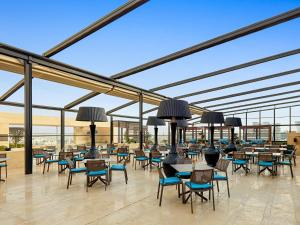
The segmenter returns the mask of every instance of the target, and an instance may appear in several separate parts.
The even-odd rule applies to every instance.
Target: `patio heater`
[[[177,120],[177,125],[179,132],[179,139],[178,143],[181,144],[183,144],[185,140],[183,138],[183,131],[184,133],[187,126],[188,128],[188,124],[186,120]]]
[[[158,141],[158,126],[165,126],[165,121],[162,119],[158,118],[154,116],[149,116],[147,122],[147,126],[154,126],[154,144],[151,149],[152,150],[153,150],[157,149]]]
[[[242,126],[241,118],[235,117],[227,117],[225,120],[225,124],[226,126],[230,126],[231,128],[231,140],[227,147],[224,151],[225,153],[229,153],[230,152],[235,151],[237,150],[235,145],[234,138],[234,127],[238,127]]]
[[[77,114],[76,121],[89,121],[91,122],[90,129],[91,143],[91,147],[88,153],[86,153],[85,158],[96,158],[98,154],[99,154],[97,148],[96,150],[95,137],[96,127],[95,122],[107,122],[107,119],[104,108],[96,107],[80,107],[78,112]]]
[[[170,165],[172,164],[176,164],[183,160],[178,155],[176,149],[176,134],[177,120],[180,120],[187,119],[191,118],[191,113],[189,107],[188,102],[187,102],[183,100],[169,99],[170,100],[165,100],[160,102],[159,109],[158,107],[157,117],[161,119],[170,119],[171,121],[171,147],[170,152],[163,162],[163,166],[166,176],[171,177],[169,176],[174,176],[177,171]]]
[[[214,167],[219,159],[220,152],[218,148],[217,150],[214,145],[214,124],[217,123],[224,123],[224,119],[223,114],[222,112],[218,112],[211,111],[207,112],[203,112],[201,119],[201,123],[208,123],[210,132],[210,146],[204,150],[205,159],[207,163],[207,165]]]

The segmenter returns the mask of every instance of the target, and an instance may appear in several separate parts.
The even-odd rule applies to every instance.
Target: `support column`
[[[110,144],[113,144],[113,139],[114,135],[113,137],[114,132],[113,128],[114,130],[113,123],[113,116],[110,116]]]
[[[168,145],[170,145],[170,122],[168,122]]]
[[[289,132],[291,132],[291,123],[292,125],[291,118],[291,107],[289,107]]]
[[[61,127],[60,133],[61,139],[60,143],[61,141],[60,148],[61,146],[61,151],[65,151],[65,111],[63,110],[61,110],[61,114],[60,129]]]
[[[25,174],[32,174],[32,167],[33,163],[32,152],[32,65],[31,61],[25,61],[24,64],[24,112],[25,144],[24,148],[25,150]]]
[[[276,140],[276,117],[275,113],[276,109],[274,107],[273,114],[273,142],[277,141]]]
[[[118,119],[118,143],[121,143],[120,136],[120,121]]]
[[[245,136],[245,140],[247,143],[247,139],[248,127],[248,123],[247,125],[248,120],[247,115],[248,117],[248,113],[246,111],[245,120],[246,118],[246,123]]]
[[[144,94],[140,93],[139,98],[139,145],[141,151],[143,148],[143,95]]]
[[[259,139],[261,139],[261,111],[259,111]]]

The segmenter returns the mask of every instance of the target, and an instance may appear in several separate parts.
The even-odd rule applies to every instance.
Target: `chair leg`
[[[213,205],[213,209],[215,212],[215,206],[214,193],[214,187],[212,187],[212,193]]]
[[[180,184],[178,184],[178,198],[180,198]]]
[[[89,178],[87,175],[86,189],[86,192],[88,192]]]
[[[292,178],[294,177],[293,174],[292,164],[290,164],[290,170]]]
[[[136,169],[136,164],[137,162],[136,161],[138,160],[135,160],[135,171]]]
[[[226,181],[227,183],[227,188],[228,196],[230,199],[230,193],[229,186],[228,177]]]
[[[68,180],[67,185],[67,190],[69,188],[70,182],[71,172],[69,172]]]
[[[219,193],[219,184],[217,179],[216,184],[217,182],[217,189]]]
[[[192,195],[192,191],[190,192],[191,204],[191,212],[193,215],[193,202]]]
[[[126,185],[128,181],[128,179],[127,170],[125,169],[124,171],[125,179]]]
[[[46,162],[44,162],[43,171],[43,175],[45,172]]]
[[[112,180],[112,170],[110,168],[109,173],[109,179],[111,183]]]
[[[161,188],[160,199],[159,206],[161,206],[163,193],[164,187],[162,184]]]
[[[157,200],[159,198],[160,188],[160,181],[158,185],[157,196]]]
[[[7,177],[7,164],[5,168],[6,168],[6,179]]]
[[[47,172],[49,172],[50,164],[49,162],[48,165]]]

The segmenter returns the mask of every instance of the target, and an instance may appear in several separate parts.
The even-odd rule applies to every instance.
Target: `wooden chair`
[[[86,188],[86,192],[88,192],[88,187],[92,187],[93,184],[98,180],[104,184],[105,186],[105,191],[106,189],[106,188],[109,183],[109,176],[105,160],[88,160],[86,164],[86,168],[87,172],[86,174],[87,178]],[[101,178],[104,176],[106,178]]]
[[[142,166],[145,171],[145,163],[148,164],[149,162],[149,158],[146,156],[145,155],[144,151],[140,150],[135,150],[134,163],[135,171],[136,169],[136,164],[137,162],[142,163]]]
[[[117,163],[119,163],[123,161],[123,160],[128,161],[129,161],[129,157],[130,157],[128,148],[126,147],[120,147],[122,148],[118,148],[117,151]]]
[[[47,172],[49,172],[50,164],[57,163],[58,163],[59,160],[57,159],[52,158],[49,154],[50,153],[45,152],[44,155],[44,163],[43,170],[43,174],[45,173],[45,169],[47,165]]]
[[[77,162],[73,162],[70,158],[66,158],[66,159],[68,163],[69,175],[68,174],[67,190],[72,183],[72,180],[73,174],[80,173],[84,173],[86,172],[86,168],[85,167],[77,168],[76,169],[75,163]]]
[[[0,161],[0,181],[5,181],[5,180],[1,178],[2,170],[2,168],[5,168],[6,174],[6,179],[7,177],[7,167],[8,167],[6,159],[5,161],[1,161],[1,160],[1,158],[4,159],[2,158],[7,158],[7,154],[5,153],[1,153],[0,155],[0,159],[1,163]]]
[[[158,168],[159,179],[157,195],[157,199],[158,199],[160,195],[159,206],[161,206],[162,201],[163,191],[165,186],[171,186],[176,185],[176,186],[178,190],[178,198],[180,198],[180,183],[182,187],[183,190],[183,183],[180,178],[176,177],[167,177],[163,174],[162,169],[163,168]]]
[[[162,162],[162,158],[161,153],[157,150],[152,150],[151,155],[151,161],[150,170],[152,170],[152,165],[157,167],[161,167]]]
[[[268,152],[270,153],[259,153],[258,156],[257,169],[258,175],[264,171],[267,170],[271,173],[272,176],[276,175],[276,170],[277,170],[275,161],[273,157],[272,153]],[[259,168],[264,167],[261,169]]]
[[[191,179],[189,182],[185,182],[185,184],[183,192],[183,197],[185,194],[185,187],[188,187],[190,191],[189,197],[184,201],[186,202],[190,197],[191,199],[191,211],[193,214],[193,201],[192,196],[193,192],[200,197],[201,197],[201,201],[206,200],[208,199],[203,196],[203,192],[208,191],[209,191],[209,201],[212,193],[213,205],[213,210],[215,210],[214,194],[213,181],[213,169],[208,169],[206,170],[195,170],[192,172]]]
[[[46,151],[45,151],[42,149],[33,149],[33,158],[36,159],[36,165],[41,165],[39,164],[43,163],[44,159],[44,156]]]
[[[284,160],[278,162],[278,165],[287,166],[288,166],[290,167],[290,171],[292,178],[294,177],[293,172],[293,164],[292,162],[294,158],[295,152],[296,151],[291,151],[293,152],[284,155]]]
[[[73,152],[59,152],[58,161],[58,173],[62,173],[63,172],[67,169],[68,165],[69,165],[67,160],[65,159],[69,158],[73,160],[74,157]]]
[[[228,160],[223,159],[219,159],[219,160],[216,165],[215,168],[217,170],[214,174],[213,176],[213,180],[216,181],[217,185],[217,189],[219,193],[219,181],[226,181],[227,187],[228,197],[230,197],[229,185],[228,180],[228,175],[227,171],[230,161]],[[225,175],[222,175],[218,172],[221,172]]]
[[[123,171],[124,173],[125,181],[126,185],[128,181],[128,177],[126,164],[126,160],[122,163],[124,164],[114,164],[110,166],[109,175],[110,183],[112,180],[112,171]]]
[[[246,154],[244,153],[246,152],[233,152],[232,170],[232,174],[238,170],[242,168],[245,172],[247,176],[247,174],[250,170],[248,166],[248,159]]]

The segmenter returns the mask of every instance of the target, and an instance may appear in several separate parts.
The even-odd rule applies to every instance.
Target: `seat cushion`
[[[200,184],[195,183],[191,182],[186,182],[185,185],[191,189],[207,189],[212,188],[212,185],[208,183]]]
[[[84,167],[80,167],[78,168],[73,168],[69,171],[76,173],[81,172],[85,172],[86,170],[86,168]]]
[[[233,158],[231,157],[226,156],[224,159],[226,160],[233,161]]]
[[[44,154],[36,154],[32,156],[35,158],[44,158]]]
[[[55,163],[60,161],[56,159],[55,159],[48,159],[47,158],[46,163]]]
[[[178,172],[175,174],[177,177],[184,178],[190,178],[191,174],[191,172]]]
[[[293,164],[289,161],[285,160],[286,161],[280,161],[279,164],[284,165],[291,165]]]
[[[152,162],[159,163],[162,161],[161,158],[152,158]]]
[[[128,156],[128,153],[118,153],[117,156],[125,157]]]
[[[8,165],[1,163],[0,162],[0,167],[6,167]]]
[[[82,157],[74,157],[74,160],[77,161],[83,161],[85,159]]]
[[[97,171],[88,171],[87,174],[89,176],[98,176],[105,175],[107,172],[107,170],[101,170]]]
[[[247,163],[247,161],[245,160],[235,160],[234,159],[233,164],[243,165]]]
[[[125,170],[126,168],[126,166],[119,164],[115,164],[111,165],[111,168],[109,169],[114,170]]]
[[[68,165],[68,161],[66,160],[61,160],[57,163],[60,165]]]
[[[139,161],[144,161],[148,160],[148,157],[144,156],[145,157],[136,157],[136,160]]]
[[[177,177],[168,177],[166,178],[161,178],[160,180],[160,184],[163,185],[173,185],[181,183],[181,179]]]
[[[189,152],[186,154],[191,155],[197,155],[197,153],[195,152]]]
[[[227,177],[223,175],[216,173],[214,173],[213,179],[216,180],[227,180]]]
[[[273,162],[263,161],[259,161],[258,164],[260,166],[270,167],[273,166]]]

